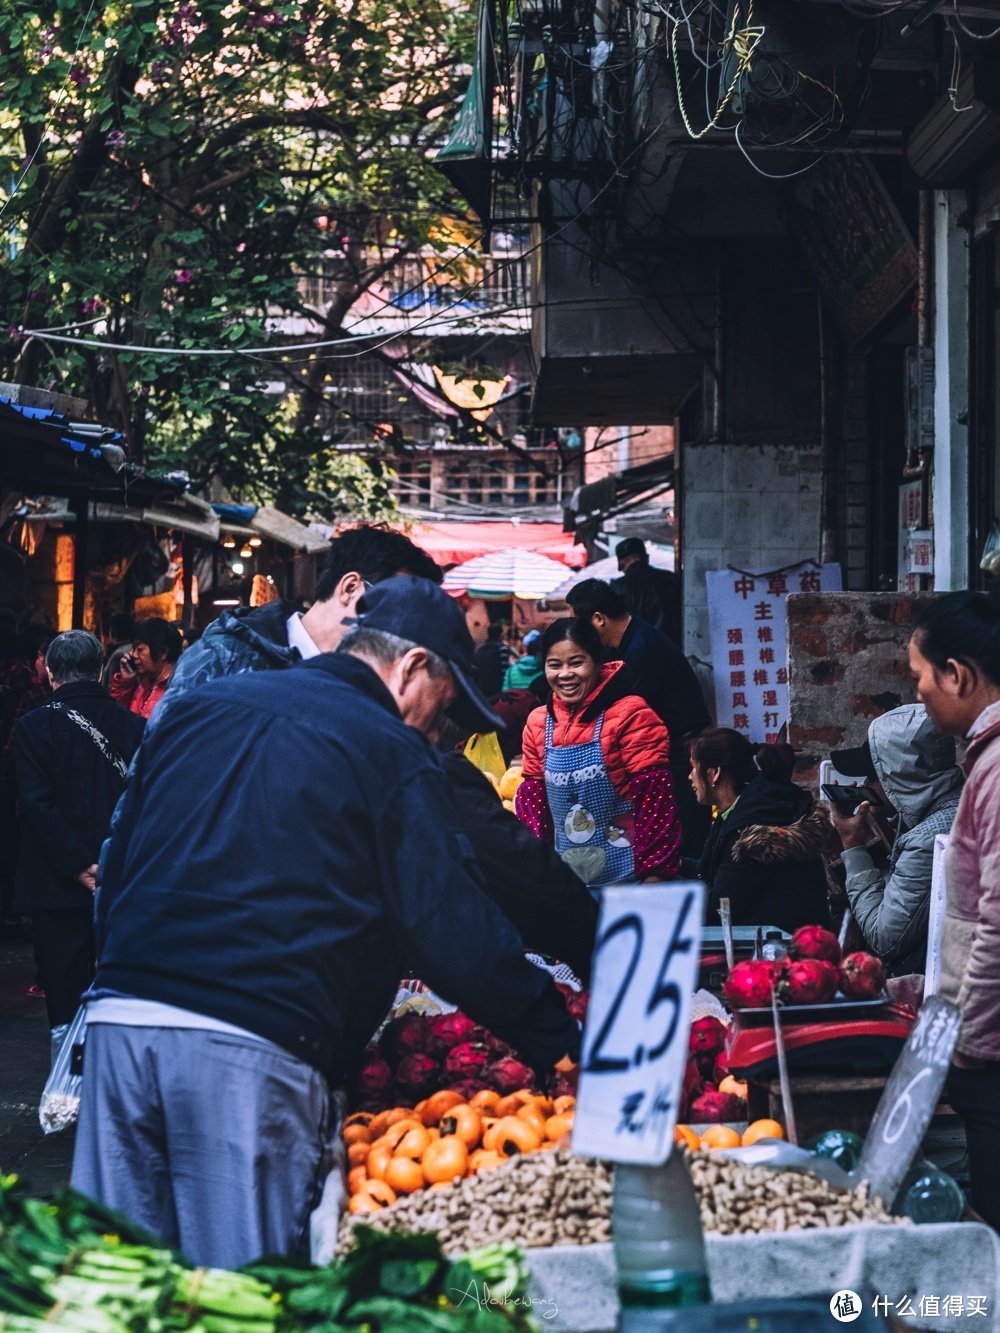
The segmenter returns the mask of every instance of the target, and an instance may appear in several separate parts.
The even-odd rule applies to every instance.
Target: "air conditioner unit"
[[[1000,63],[978,61],[967,68],[959,79],[953,102],[950,96],[942,97],[911,133],[906,146],[906,155],[910,166],[919,179],[929,185],[945,188],[958,184],[1000,146]]]

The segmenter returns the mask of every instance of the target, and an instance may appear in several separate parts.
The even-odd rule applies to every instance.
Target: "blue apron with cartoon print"
[[[556,850],[573,871],[593,890],[611,883],[633,881],[635,871],[633,847],[633,812],[630,802],[619,794],[609,778],[600,742],[604,716],[602,712],[597,720],[592,740],[588,743],[558,747],[553,745],[554,721],[550,713],[546,722],[544,779],[548,804],[553,818]]]

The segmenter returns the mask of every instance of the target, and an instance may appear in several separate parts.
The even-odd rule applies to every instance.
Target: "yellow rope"
[[[675,20],[671,32],[671,48],[674,67],[679,109],[686,129],[690,137],[695,140],[700,139],[716,128],[735,94],[740,79],[750,69],[755,52],[764,35],[764,27],[752,28],[754,1],[749,0],[745,25],[739,26],[740,5],[734,7],[732,24],[729,32],[722,44],[723,49],[731,47],[738,59],[738,68],[732,80],[709,123],[702,130],[695,131],[689,118],[685,104],[680,75],[677,37],[679,22]]]

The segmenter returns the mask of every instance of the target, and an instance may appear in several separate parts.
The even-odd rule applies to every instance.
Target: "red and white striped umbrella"
[[[523,600],[538,600],[544,598],[566,579],[566,566],[545,556],[519,548],[510,548],[474,558],[456,566],[445,575],[443,589],[450,593],[468,592],[472,596],[490,600],[501,600],[512,596]]]

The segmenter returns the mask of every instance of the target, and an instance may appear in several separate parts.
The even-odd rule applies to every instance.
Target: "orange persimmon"
[[[425,1100],[421,1114],[421,1119],[425,1126],[436,1125],[447,1112],[453,1107],[463,1103],[463,1098],[457,1093],[449,1089],[443,1089],[433,1094]]]
[[[469,1150],[473,1148],[480,1142],[482,1134],[482,1122],[478,1113],[466,1103],[461,1103],[451,1107],[440,1121],[440,1131],[442,1137],[457,1135]]]
[[[430,1184],[450,1181],[465,1174],[468,1164],[468,1151],[463,1141],[455,1133],[430,1142],[421,1159],[421,1164],[425,1180]]]

